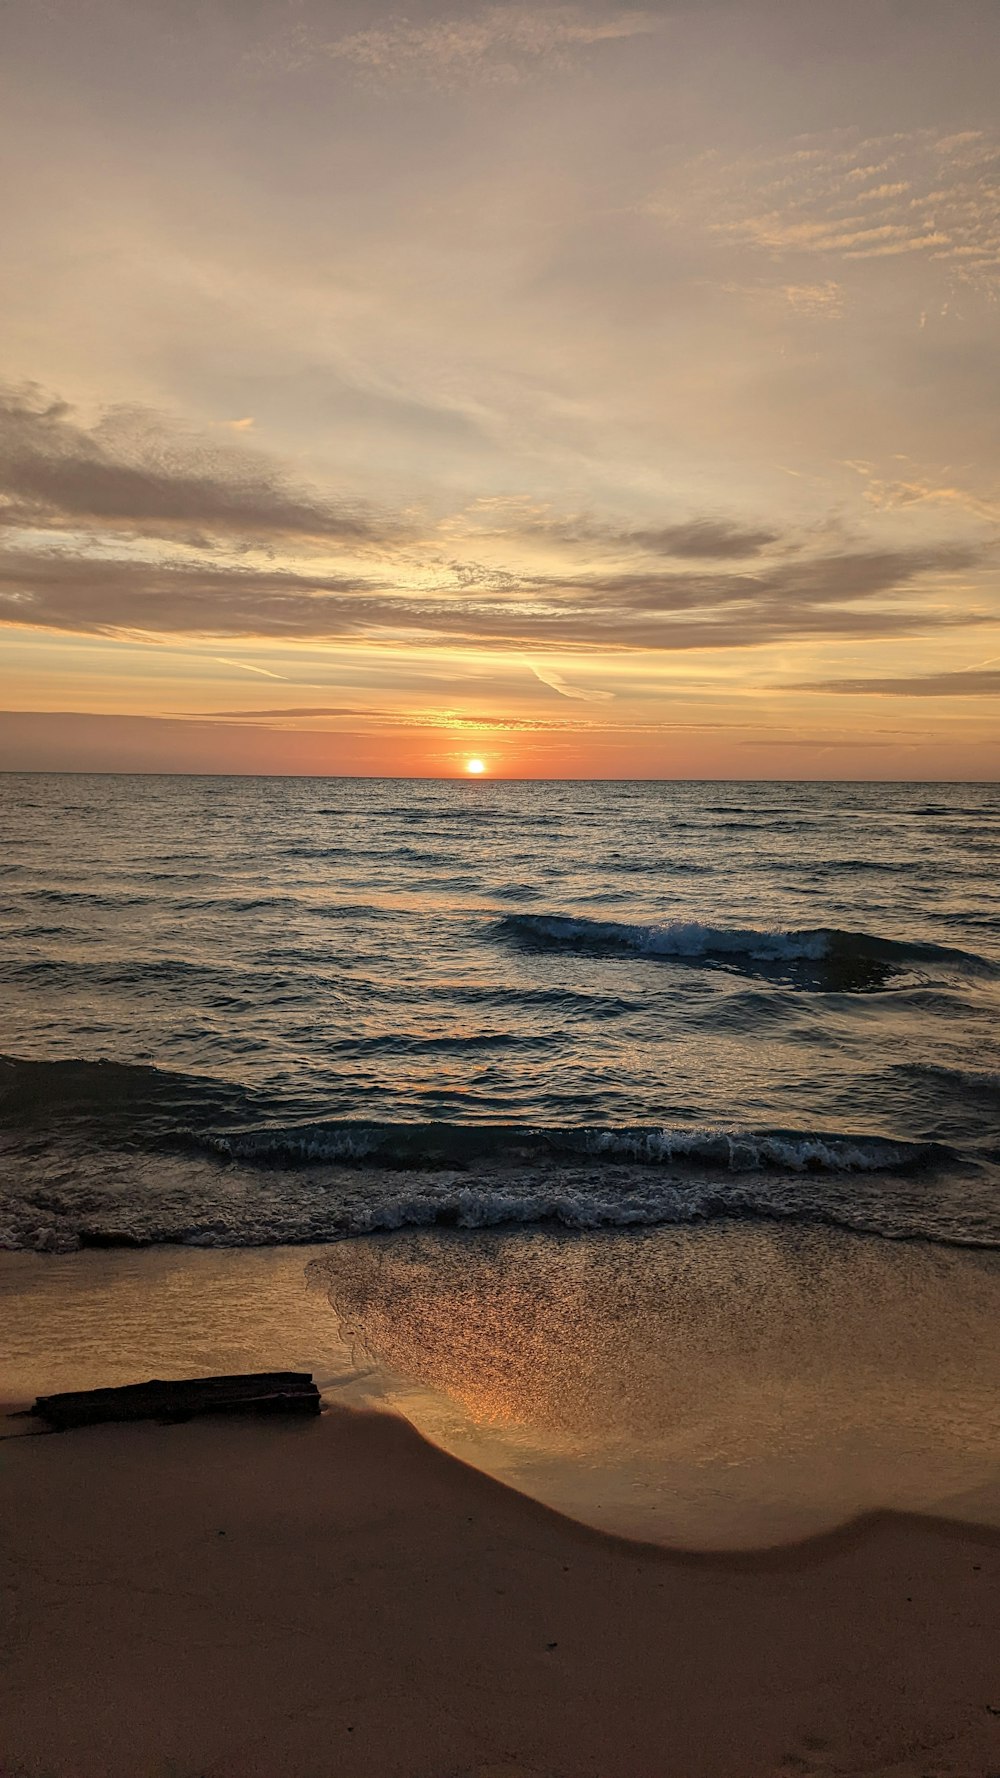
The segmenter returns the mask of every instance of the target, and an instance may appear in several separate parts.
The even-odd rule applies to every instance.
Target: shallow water
[[[723,1223],[709,1228],[599,1233],[412,1231],[315,1248],[200,1252],[163,1245],[144,1250],[0,1255],[0,1399],[147,1379],[277,1367],[313,1370],[328,1401],[398,1409],[434,1442],[476,1467],[566,1513],[616,1534],[701,1549],[761,1547],[823,1531],[876,1507],[920,1511],[1000,1526],[1000,1260],[997,1255],[883,1242],[827,1231]],[[7,1421],[4,1436],[35,1422]]]
[[[14,775],[1,778],[0,965],[7,1059],[0,1067],[0,1245],[55,1250],[96,1243],[175,1241],[228,1245],[336,1239],[409,1224],[543,1222],[585,1227],[774,1218],[961,1244],[1000,1244],[1000,788],[988,785],[573,784]]]
[[[366,1386],[446,1449],[549,1504],[616,1534],[703,1549],[768,1546],[816,1534],[877,1508],[924,1512],[1000,1525],[1000,1262],[995,1254],[966,1255],[921,1244],[903,1247],[812,1229],[725,1226],[557,1236],[540,1229],[499,1234],[406,1233],[328,1250],[309,1264],[311,1281],[326,1292],[356,1361],[379,1366]]]

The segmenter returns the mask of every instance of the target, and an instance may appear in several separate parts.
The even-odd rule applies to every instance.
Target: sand
[[[0,1255],[0,1396],[274,1364],[315,1370],[329,1410],[310,1424],[201,1422],[33,1436],[35,1421],[7,1420],[0,1434],[0,1778],[540,1778],[794,1778],[797,1773],[920,1778],[1000,1778],[1000,1520],[996,1258],[785,1230],[710,1228],[626,1239],[403,1235],[329,1249]],[[650,1533],[673,1548],[627,1543],[575,1521]]]
[[[816,1774],[981,1778],[1000,1771],[1000,1540],[995,1532],[905,1516],[872,1517],[820,1540],[768,1553],[700,1556],[620,1543],[559,1516],[433,1448],[398,1416],[335,1407],[310,1423],[199,1421],[176,1427],[116,1427],[11,1439],[1,1445],[0,1772],[39,1778],[415,1778],[708,1778]]]
[[[439,1447],[563,1513],[616,1534],[698,1550],[766,1547],[829,1531],[875,1509],[1000,1525],[1000,1257],[814,1230],[720,1223],[703,1227],[561,1237],[551,1231],[410,1231],[322,1248],[86,1250],[66,1255],[0,1254],[0,1398],[215,1372],[283,1368],[312,1370],[330,1400],[398,1410]]]

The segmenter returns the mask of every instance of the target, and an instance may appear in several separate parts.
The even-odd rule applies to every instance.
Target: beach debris
[[[154,1419],[163,1422],[177,1422],[207,1414],[319,1413],[320,1394],[310,1372],[277,1372],[214,1376],[176,1380],[152,1379],[144,1383],[40,1396],[30,1411],[58,1430],[108,1422]]]

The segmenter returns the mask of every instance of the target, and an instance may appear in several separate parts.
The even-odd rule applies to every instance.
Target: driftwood
[[[59,1430],[105,1422],[150,1419],[173,1422],[205,1414],[319,1413],[320,1395],[311,1373],[279,1372],[166,1381],[157,1379],[138,1384],[38,1397],[31,1411]]]

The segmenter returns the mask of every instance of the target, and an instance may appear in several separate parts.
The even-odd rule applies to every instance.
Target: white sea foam
[[[593,1141],[594,1153],[668,1163],[686,1160],[727,1167],[733,1173],[773,1167],[790,1171],[871,1172],[891,1170],[913,1164],[923,1153],[919,1145],[908,1145],[877,1138],[859,1138],[789,1133],[763,1134],[737,1130],[666,1130],[635,1133],[610,1131],[598,1132]]]

